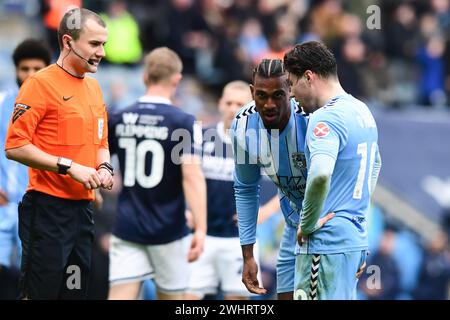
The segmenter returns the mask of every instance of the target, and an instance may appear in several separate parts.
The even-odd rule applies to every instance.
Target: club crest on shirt
[[[99,118],[98,121],[98,138],[101,139],[102,139],[103,135],[104,121],[104,119],[103,118]]]
[[[319,122],[316,126],[313,131],[313,135],[316,137],[320,138],[325,137],[330,133],[330,129],[327,124],[323,122]]]
[[[304,154],[304,153],[295,152],[291,154],[293,165],[294,163],[295,168],[300,169],[305,169],[306,167],[306,158]]]

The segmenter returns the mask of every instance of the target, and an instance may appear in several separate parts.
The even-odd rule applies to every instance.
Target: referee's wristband
[[[112,165],[111,164],[107,162],[102,162],[104,163],[99,164],[97,168],[97,170],[101,169],[105,169],[112,175],[110,176],[114,176],[114,169]]]

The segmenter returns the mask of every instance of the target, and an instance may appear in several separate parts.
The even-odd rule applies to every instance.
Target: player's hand
[[[102,188],[110,190],[112,189],[114,181],[113,182],[113,177],[107,169],[101,168],[97,170],[97,172],[100,178],[101,186]]]
[[[267,293],[267,290],[264,288],[259,286],[259,282],[257,278],[258,268],[256,261],[252,258],[248,258],[244,260],[242,275],[242,281],[246,287],[248,291],[255,294],[262,295]]]
[[[356,274],[356,278],[359,279],[363,273],[366,267],[366,262],[363,263],[363,264],[357,272]]]
[[[100,177],[95,168],[88,167],[75,163],[74,162],[68,171],[69,176],[78,182],[82,184],[87,190],[96,189],[101,186],[101,182]]]
[[[232,218],[233,220],[234,225],[237,227],[238,225],[238,218],[237,213],[235,213]]]
[[[98,240],[98,244],[100,248],[103,253],[108,254],[108,253],[110,249],[110,243],[111,233],[106,233],[102,235],[101,235]]]
[[[194,232],[190,248],[188,254],[188,262],[192,262],[198,259],[200,255],[203,251],[205,237],[205,233],[203,232],[198,231]]]
[[[335,216],[335,213],[334,212],[330,212],[332,213],[328,213],[325,217],[319,219],[316,225],[317,226],[316,230],[317,230],[323,227],[323,225],[324,225]],[[307,237],[302,234],[302,231],[300,225],[299,226],[297,232],[297,239],[300,246],[306,241]]]
[[[95,207],[97,210],[101,210],[103,205],[103,197],[98,188],[97,190],[96,188],[95,193],[95,201],[94,203]]]
[[[366,261],[364,261],[363,265],[360,267],[356,274],[356,278],[359,279],[363,273],[367,265]],[[370,255],[370,253],[371,252],[367,251],[367,255]]]
[[[3,206],[8,204],[9,200],[7,193],[1,189],[0,190],[0,206]]]

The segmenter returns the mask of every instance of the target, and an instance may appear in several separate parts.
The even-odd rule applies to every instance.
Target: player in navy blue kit
[[[138,102],[117,114],[112,116],[110,122],[110,143],[111,153],[118,155],[123,187],[118,199],[117,216],[111,240],[110,255],[110,288],[109,299],[137,299],[143,279],[153,278],[157,288],[158,299],[182,299],[186,290],[190,273],[190,262],[196,260],[203,250],[203,245],[206,232],[206,185],[196,150],[201,151],[201,129],[195,122],[194,117],[173,106],[171,101],[181,77],[182,63],[177,54],[168,48],[158,48],[149,53],[145,60],[144,80],[148,91]],[[196,231],[190,236],[186,223],[185,213],[186,207],[185,201],[192,212]]]
[[[301,222],[298,229],[299,254],[296,261],[295,292],[295,299],[355,299],[357,280],[355,274],[365,262],[366,252],[368,245],[366,217],[370,202],[370,197],[375,188],[381,165],[381,159],[377,144],[378,136],[376,123],[368,107],[361,101],[346,93],[339,83],[335,58],[326,46],[320,42],[312,41],[296,46],[284,56],[284,62],[289,75],[291,90],[305,111],[311,114],[308,125],[305,151],[308,170],[308,179],[301,214]],[[331,212],[336,215],[322,228],[319,221]]]
[[[240,250],[233,182],[234,164],[231,141],[228,130],[237,111],[244,105],[252,100],[249,84],[242,81],[233,81],[225,86],[219,102],[219,111],[221,115],[221,121],[214,126],[206,129],[203,134],[203,149],[202,166],[207,184],[207,192],[208,226],[204,252],[198,260],[193,263],[187,298],[192,299],[201,299],[207,294],[216,294],[219,286],[226,299],[234,300],[239,299],[246,299],[250,295],[241,280],[241,276],[243,261]]]

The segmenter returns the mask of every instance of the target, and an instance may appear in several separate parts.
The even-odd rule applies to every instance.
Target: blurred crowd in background
[[[450,110],[450,0],[365,0],[355,1],[321,0],[137,0],[130,1],[85,0],[0,0],[0,91],[15,84],[14,67],[10,55],[17,44],[28,37],[41,38],[49,44],[56,59],[59,51],[56,30],[62,15],[72,6],[82,6],[101,14],[108,27],[109,37],[106,46],[106,57],[95,76],[102,87],[109,110],[113,111],[128,106],[145,92],[142,77],[142,57],[153,48],[166,46],[176,51],[184,61],[183,78],[175,104],[195,115],[207,125],[217,120],[217,98],[225,83],[234,80],[251,81],[253,67],[263,58],[283,58],[284,52],[297,43],[312,40],[323,40],[332,50],[337,58],[339,78],[346,91],[368,103],[373,110],[409,109]],[[414,232],[387,217],[378,206],[374,205],[370,214],[370,251],[369,264],[380,266],[382,288],[374,290],[366,286],[371,274],[369,269],[360,283],[360,299],[447,299],[449,295],[450,259],[448,248],[448,232],[437,233],[433,241],[426,243]],[[97,237],[91,298],[104,299],[107,293],[108,237],[114,217],[116,195],[108,193],[104,195],[104,204],[96,219]],[[282,217],[278,215],[268,220],[259,230],[259,237],[262,244],[263,281],[270,290],[267,298],[273,298],[276,252],[281,231]],[[376,11],[366,12],[370,5],[378,6],[380,28],[368,28],[367,21]]]
[[[56,31],[61,15],[71,6],[82,6],[101,13],[108,26],[109,32],[106,61],[113,67],[128,67],[130,77],[112,76],[104,83],[105,89],[109,94],[110,107],[122,107],[140,87],[140,79],[132,69],[139,67],[143,54],[158,46],[167,46],[179,53],[183,60],[186,79],[185,91],[179,95],[192,95],[187,107],[197,114],[210,106],[211,100],[197,97],[199,92],[217,95],[225,83],[238,79],[250,81],[252,68],[263,57],[283,57],[285,51],[298,42],[320,39],[330,46],[338,59],[339,75],[345,89],[352,94],[380,106],[391,107],[409,107],[418,105],[440,107],[448,105],[450,90],[450,2],[446,0],[412,0],[408,1],[378,0],[347,1],[331,0],[143,0],[123,1],[101,0],[28,0],[2,0],[0,19],[2,29],[0,33],[2,62],[6,62],[11,49],[25,36],[41,37],[49,43],[56,56],[58,49]],[[369,18],[375,11],[366,10],[372,5],[378,5],[380,25],[368,28]],[[104,66],[99,74],[109,74],[109,69]],[[1,72],[1,81],[8,77]]]

